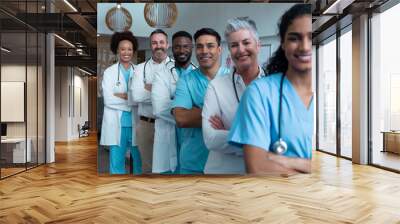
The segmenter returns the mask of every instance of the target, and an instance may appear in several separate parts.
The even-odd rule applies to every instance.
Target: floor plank
[[[94,136],[67,143],[58,143],[56,147],[56,163],[40,167],[0,181],[0,223],[400,223],[400,175],[369,166],[355,165],[348,161],[318,152],[314,153],[312,174],[287,177],[273,176],[256,177],[244,176],[187,176],[183,177],[163,176],[147,176],[143,177],[98,175],[96,164],[97,143]]]

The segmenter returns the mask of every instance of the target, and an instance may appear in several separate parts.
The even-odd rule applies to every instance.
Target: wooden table
[[[400,131],[385,131],[380,133],[383,133],[383,152],[390,152],[398,154],[400,154]]]

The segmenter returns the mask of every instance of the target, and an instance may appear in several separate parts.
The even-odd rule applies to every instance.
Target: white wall
[[[231,18],[248,16],[256,22],[260,36],[272,36],[278,34],[277,23],[284,12],[294,4],[290,3],[275,3],[273,4],[261,3],[181,3],[176,3],[178,11],[177,21],[172,28],[165,28],[164,30],[171,38],[172,34],[180,30],[185,30],[192,34],[197,30],[203,27],[209,27],[214,29],[223,36],[227,20]],[[132,24],[131,31],[137,36],[144,37],[148,37],[154,29],[145,22],[144,15],[144,7],[145,3],[123,3],[122,7],[126,8],[130,13],[132,17]],[[116,3],[97,3],[98,14],[97,19],[97,29],[99,34],[106,34],[111,35],[113,32],[109,30],[105,23],[105,16],[109,9],[116,6]]]
[[[55,116],[56,124],[55,141],[67,141],[79,138],[78,137],[78,124],[83,125],[88,119],[88,78],[85,76],[77,69],[69,67],[56,67],[55,100]],[[80,113],[80,104],[81,106],[82,113]]]
[[[294,4],[290,3],[275,3],[273,4],[263,3],[176,3],[178,11],[177,21],[172,28],[167,28],[163,29],[169,36],[169,41],[171,46],[172,34],[180,30],[185,30],[193,35],[199,28],[208,27],[215,29],[221,36],[223,49],[221,59],[221,64],[224,65],[229,53],[224,40],[224,32],[226,25],[228,19],[247,16],[256,23],[260,38],[263,45],[271,45],[271,56],[279,45],[278,28],[277,24],[282,14]],[[146,59],[151,57],[150,45],[148,37],[155,28],[150,27],[146,22],[144,18],[144,9],[145,3],[122,3],[122,6],[129,11],[132,17],[132,26],[130,30],[139,38],[139,50],[146,50]],[[113,32],[106,26],[105,19],[107,13],[111,8],[116,6],[116,3],[99,3],[97,6],[98,11],[97,22],[97,32],[102,35],[111,35]],[[265,63],[268,58],[266,52],[261,52],[259,59],[260,64]],[[197,65],[198,64],[194,52],[192,58],[192,62]],[[171,49],[169,49],[169,55],[172,56]],[[264,51],[267,47],[265,46],[261,49]]]
[[[29,107],[27,110],[27,122],[7,122],[7,133],[8,137],[25,137],[25,126],[28,121],[28,138],[31,132],[36,134],[36,125],[37,117],[36,113],[36,107],[42,105],[37,105],[36,90],[36,80],[30,80],[32,79],[31,75],[33,74],[36,75],[36,66],[28,66],[16,64],[6,64],[1,66],[1,80],[14,82],[14,81],[27,83],[25,77],[26,79],[26,71],[28,75],[29,86],[34,88],[27,88],[27,106]],[[1,108],[1,110],[8,110],[11,108]]]

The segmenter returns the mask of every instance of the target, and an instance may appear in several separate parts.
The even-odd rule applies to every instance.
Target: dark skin
[[[216,37],[209,35],[203,35],[198,37],[196,41],[196,56],[199,62],[202,73],[206,75],[209,80],[213,79],[218,70],[220,66],[219,58],[221,53],[221,47],[218,45]],[[178,107],[173,110],[173,113],[178,127],[185,128],[197,128],[202,127],[202,115],[201,117],[202,110],[196,106],[191,109],[187,109]]]
[[[121,40],[118,46],[117,53],[118,51],[119,61],[122,66],[127,69],[130,67],[130,62],[134,53],[133,46],[132,42],[131,42],[127,40]],[[128,98],[127,93],[114,93],[114,96],[127,100]]]
[[[172,40],[172,52],[174,56],[175,62],[175,67],[186,68],[190,65],[190,59],[192,55],[193,44],[191,39],[186,37],[177,37]],[[182,108],[177,108],[175,113],[183,115],[177,118],[177,122],[178,126],[183,128],[190,127],[201,127],[201,117],[197,115],[201,114],[201,109],[196,107],[191,110],[187,110]]]
[[[175,61],[175,64],[177,67],[186,68],[190,65],[190,61],[192,53],[192,48],[193,46],[192,41],[190,38],[181,36],[182,37],[177,37],[173,40],[172,45],[172,50]]]

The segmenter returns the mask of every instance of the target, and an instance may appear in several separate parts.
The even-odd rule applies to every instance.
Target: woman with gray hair
[[[210,151],[204,172],[210,174],[245,174],[245,169],[242,149],[236,146],[229,145],[227,141],[228,133],[242,94],[248,85],[254,80],[264,76],[264,72],[258,63],[258,56],[260,49],[260,42],[255,23],[251,20],[247,18],[235,18],[229,20],[225,32],[225,36],[234,66],[233,72],[229,74],[216,78],[210,82],[206,93],[202,115],[202,122],[204,141]]]

